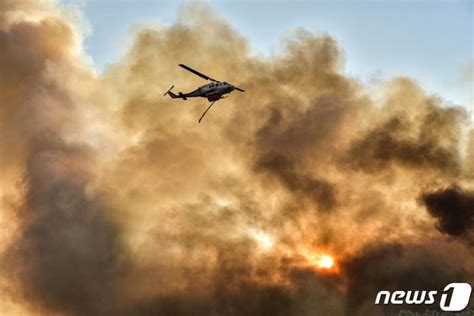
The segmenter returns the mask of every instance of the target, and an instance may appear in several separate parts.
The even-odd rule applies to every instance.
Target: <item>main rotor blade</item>
[[[242,91],[240,92],[244,92],[246,91],[242,89],[235,86],[233,86],[235,90]]]
[[[218,80],[216,80],[191,68],[183,64],[179,64],[179,66],[203,78],[207,80],[212,80],[210,81],[218,82]]]

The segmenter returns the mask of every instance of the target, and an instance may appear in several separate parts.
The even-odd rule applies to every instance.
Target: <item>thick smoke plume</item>
[[[446,189],[423,194],[423,200],[430,214],[437,219],[437,228],[443,233],[457,237],[468,237],[474,233],[474,192],[466,192],[457,187],[451,187]]]
[[[418,84],[405,77],[395,78],[370,88],[344,73],[343,50],[330,35],[318,35],[299,29],[283,40],[280,54],[269,57],[254,57],[251,43],[203,4],[183,4],[174,25],[138,29],[127,55],[97,75],[83,50],[77,15],[51,1],[0,1],[0,142],[2,179],[2,224],[0,254],[1,315],[365,315],[393,314],[408,306],[383,307],[372,304],[378,289],[441,289],[451,281],[474,282],[473,227],[473,125],[465,107],[447,103],[439,96],[428,95]],[[200,125],[196,122],[206,105],[202,100],[175,101],[162,96],[172,83],[187,92],[204,82],[176,66],[182,62],[212,76],[239,85],[247,91],[218,102]]]

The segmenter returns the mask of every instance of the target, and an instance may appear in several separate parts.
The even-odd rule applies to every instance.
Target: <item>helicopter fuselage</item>
[[[191,92],[183,94],[184,97],[205,97],[210,101],[214,101],[218,100],[224,96],[224,95],[230,93],[235,89],[231,85],[225,82],[211,82],[213,83],[206,84],[201,86],[195,90]]]

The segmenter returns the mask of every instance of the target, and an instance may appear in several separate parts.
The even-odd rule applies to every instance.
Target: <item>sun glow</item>
[[[328,255],[321,255],[317,261],[316,262],[317,266],[323,269],[331,269],[334,265],[334,258]]]
[[[334,257],[326,253],[318,251],[308,250],[304,250],[301,252],[309,264],[318,270],[335,271],[335,261]]]

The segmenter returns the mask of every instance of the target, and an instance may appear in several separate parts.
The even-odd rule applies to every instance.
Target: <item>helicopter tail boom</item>
[[[169,90],[165,92],[164,96],[168,95],[172,98],[174,99],[175,98],[182,98],[183,100],[187,100],[186,96],[181,92],[180,92],[177,94],[176,94],[171,91],[174,87],[174,85],[169,88],[171,89],[167,89]]]

